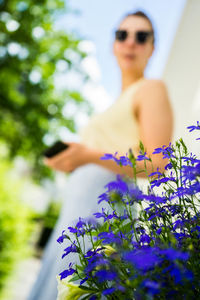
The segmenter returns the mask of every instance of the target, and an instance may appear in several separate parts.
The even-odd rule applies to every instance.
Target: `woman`
[[[122,89],[121,94],[115,103],[107,110],[103,113],[92,118],[87,127],[80,133],[81,139],[81,143],[69,143],[70,147],[54,157],[46,161],[47,165],[52,168],[65,172],[73,172],[71,175],[67,185],[67,194],[60,218],[45,252],[43,265],[37,281],[33,289],[30,300],[55,300],[57,292],[55,276],[67,266],[66,261],[62,262],[61,257],[63,249],[60,245],[56,245],[56,240],[64,228],[67,228],[76,218],[90,216],[97,208],[97,198],[103,191],[104,185],[114,178],[116,173],[132,176],[132,169],[128,166],[122,168],[112,161],[104,160],[99,159],[106,153],[113,153],[117,152],[123,155],[131,148],[134,154],[137,155],[139,151],[139,141],[141,140],[145,147],[147,154],[151,155],[154,149],[163,145],[168,145],[172,137],[172,125],[173,121],[172,112],[169,101],[166,88],[163,82],[159,80],[150,80],[144,78],[144,70],[154,50],[154,33],[151,21],[143,12],[136,12],[125,17],[120,24],[118,29],[115,34],[115,40],[113,46],[113,52],[116,58],[121,71]],[[159,154],[152,157],[154,170],[158,167],[163,170],[166,163]],[[139,171],[143,169],[143,162],[137,161],[136,170]],[[152,165],[147,163],[147,171],[152,173]],[[142,172],[137,175],[143,177],[147,175]]]

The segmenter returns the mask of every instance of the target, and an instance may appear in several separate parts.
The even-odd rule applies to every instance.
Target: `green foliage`
[[[16,263],[22,258],[28,255],[29,251],[28,250],[27,242],[30,237],[30,234],[32,230],[32,220],[31,222],[32,214],[31,212],[20,199],[21,195],[22,182],[21,182],[9,171],[11,166],[6,162],[0,159],[0,226],[0,298],[1,300],[4,285],[7,278],[11,275]]]
[[[81,60],[86,54],[79,50],[79,45],[80,39],[73,35],[62,30],[55,30],[54,21],[62,14],[70,10],[64,6],[64,0],[25,0],[21,1],[15,0],[0,0],[0,66],[1,70],[0,75],[0,141],[4,142],[8,147],[10,157],[21,155],[27,158],[30,162],[37,177],[43,176],[48,174],[48,170],[42,164],[41,154],[45,148],[44,137],[49,133],[56,139],[59,135],[59,127],[64,126],[74,133],[77,130],[73,118],[66,119],[63,114],[63,107],[68,102],[73,102],[81,108],[85,110],[90,108],[79,92],[70,89],[58,90],[55,87],[55,76],[62,73],[57,65],[61,64],[66,68],[67,72],[74,70],[80,74],[85,81],[87,77],[79,68]]]

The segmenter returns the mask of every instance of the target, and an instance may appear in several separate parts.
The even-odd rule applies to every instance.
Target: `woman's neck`
[[[130,73],[122,73],[122,91],[123,91],[129,87],[130,85],[134,83],[145,76],[144,75],[141,71],[141,73],[134,74]]]

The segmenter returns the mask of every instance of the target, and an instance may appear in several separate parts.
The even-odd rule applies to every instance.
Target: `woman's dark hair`
[[[155,36],[154,27],[151,20],[147,14],[142,11],[139,10],[131,13],[126,14],[124,18],[122,19],[124,19],[131,16],[136,16],[141,17],[147,20],[149,23],[152,29],[153,35],[153,44],[155,44]]]

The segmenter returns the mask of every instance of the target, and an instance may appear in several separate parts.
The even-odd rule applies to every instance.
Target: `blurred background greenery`
[[[21,201],[21,192],[23,188],[23,181],[16,177],[12,170],[12,164],[4,159],[0,159],[0,299],[5,300],[4,285],[6,281],[12,273],[17,263],[21,260],[26,258],[30,253],[31,249],[27,243],[30,239],[31,234],[33,231],[33,219],[34,213],[25,203]]]
[[[87,80],[87,75],[79,68],[81,59],[87,55],[79,49],[80,38],[71,33],[66,33],[66,31],[55,30],[54,22],[65,12],[72,13],[69,8],[65,7],[63,0],[38,0],[34,1],[30,0],[21,1],[13,0],[0,0],[0,81],[0,138],[1,142],[6,144],[10,158],[20,155],[27,158],[32,168],[32,172],[36,179],[48,174],[47,170],[42,163],[41,158],[41,154],[46,147],[45,142],[45,138],[49,133],[55,140],[59,135],[59,128],[63,126],[67,127],[70,131],[75,132],[76,126],[73,118],[67,118],[63,113],[63,109],[67,102],[72,102],[79,106],[79,109],[89,109],[89,105],[77,90],[66,89],[58,90],[55,86],[55,79],[58,74],[73,69],[79,72],[83,80]],[[72,59],[73,54],[77,59]]]
[[[73,70],[79,73],[83,81],[88,81],[88,76],[80,67],[80,61],[88,55],[82,51],[80,46],[81,38],[75,34],[67,31],[55,29],[54,22],[63,14],[69,14],[76,13],[68,8],[63,0],[0,0],[0,138],[0,262],[0,298],[5,299],[4,288],[7,278],[11,276],[17,262],[31,253],[32,241],[37,223],[41,225],[40,233],[34,243],[39,247],[44,247],[49,234],[53,227],[59,214],[60,204],[53,199],[44,212],[39,215],[28,203],[23,201],[24,178],[41,185],[45,178],[53,178],[52,173],[42,162],[42,153],[47,146],[60,138],[60,128],[65,127],[71,132],[76,132],[77,126],[73,116],[67,117],[64,111],[67,103],[75,105],[78,109],[90,114],[92,109],[89,104],[79,91],[69,87],[57,90],[55,82],[58,75]],[[15,171],[15,160],[21,156],[28,166],[28,172],[23,178]]]

